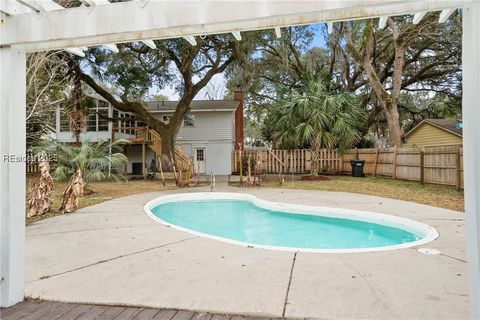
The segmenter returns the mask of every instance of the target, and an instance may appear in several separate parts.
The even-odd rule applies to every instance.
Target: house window
[[[98,131],[108,131],[108,109],[99,109],[98,112]]]
[[[197,163],[199,161],[204,161],[204,149],[196,149],[196,159]]]
[[[128,118],[132,120],[130,120],[129,119],[128,124],[129,130],[128,128],[127,133],[133,135],[135,131],[134,126],[134,122],[133,117],[134,119],[133,115],[128,115]]]
[[[70,130],[70,123],[68,115],[63,109],[63,106],[60,107],[62,108],[60,111],[60,132],[69,132]]]
[[[165,115],[162,117],[162,121],[165,123],[169,123],[170,117]]]
[[[125,118],[125,114],[121,113],[120,116],[121,120],[120,121],[120,127],[119,125],[120,130],[118,130],[122,133],[126,133],[125,132],[126,123],[124,119]]]
[[[119,123],[118,116],[119,118],[119,114],[118,110],[114,109],[112,111],[112,118],[114,119],[113,124],[113,130],[117,132],[118,132]]]
[[[97,115],[95,111],[93,109],[88,116],[87,119],[86,128],[87,126],[87,131],[97,131]]]
[[[194,115],[186,115],[184,118],[183,123],[184,127],[193,127],[195,124],[194,125],[195,119]]]

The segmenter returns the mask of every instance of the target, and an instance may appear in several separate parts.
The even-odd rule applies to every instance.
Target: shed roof
[[[454,119],[425,119],[407,133],[407,137],[415,131],[421,126],[426,123],[427,123],[441,129],[456,135],[462,137],[463,133],[463,132],[462,128],[457,128],[457,126],[458,120]]]

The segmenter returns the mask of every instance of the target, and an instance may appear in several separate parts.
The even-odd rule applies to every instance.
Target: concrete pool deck
[[[440,235],[438,239],[420,247],[438,249],[441,255],[426,255],[418,252],[416,247],[392,251],[365,253],[335,254],[273,251],[239,246],[178,231],[155,222],[143,212],[143,205],[155,197],[180,191],[157,192],[135,195],[109,201],[80,210],[76,213],[44,220],[27,227],[26,264],[26,296],[55,301],[178,309],[241,315],[299,318],[452,319],[468,318],[468,280],[464,234],[464,213],[402,201],[357,194],[296,190],[268,189],[242,189],[221,186],[215,190],[225,192],[245,192],[270,201],[346,208],[392,214],[424,222],[436,228]],[[185,192],[207,191],[208,187],[179,190]]]

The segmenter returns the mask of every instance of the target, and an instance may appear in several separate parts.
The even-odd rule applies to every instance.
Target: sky
[[[226,93],[226,88],[225,86],[226,80],[223,73],[215,75],[207,86],[198,93],[194,100],[204,100],[208,99],[207,93],[210,87],[216,88],[216,90],[221,92]],[[320,24],[314,24],[310,26],[311,30],[314,34],[314,36],[311,48],[320,47],[325,47],[326,45],[325,41],[324,34],[326,27],[325,22]],[[180,97],[173,87],[165,87],[157,93],[168,97],[168,100],[173,100],[171,101],[179,100]],[[215,97],[220,99],[223,97]]]

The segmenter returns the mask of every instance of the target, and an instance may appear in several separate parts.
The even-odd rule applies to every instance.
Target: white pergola
[[[331,32],[334,22],[367,18],[379,18],[379,27],[385,26],[387,16],[414,14],[413,23],[418,23],[428,11],[441,11],[439,23],[443,22],[457,9],[461,8],[463,16],[463,120],[466,226],[470,289],[470,318],[480,320],[480,94],[480,2],[476,0],[322,0],[311,1],[279,0],[274,1],[200,0],[181,1],[135,0],[113,4],[106,0],[82,0],[82,7],[65,9],[51,0],[0,0],[0,222],[1,259],[0,268],[0,307],[8,307],[24,299],[25,196],[25,164],[22,159],[13,159],[9,156],[24,156],[26,145],[25,107],[26,101],[26,53],[45,50],[62,49],[81,56],[88,47],[102,45],[115,52],[117,43],[140,41],[151,47],[156,48],[152,40],[182,37],[195,46],[195,36],[210,34],[230,33],[240,42],[242,38],[242,32],[261,29],[273,29],[279,38],[282,27],[325,22]]]

